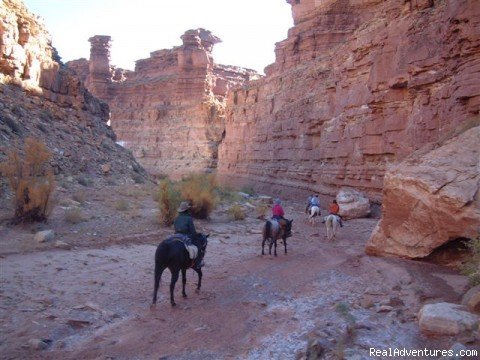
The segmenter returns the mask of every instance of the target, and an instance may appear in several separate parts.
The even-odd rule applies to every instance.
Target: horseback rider
[[[281,200],[277,198],[278,199],[275,199],[273,208],[272,209],[272,219],[279,220],[284,220],[284,215],[285,213],[281,205]]]
[[[183,234],[187,239],[182,240],[186,246],[198,246],[194,241],[197,237],[199,235],[196,231],[193,221],[193,219],[189,211],[191,207],[187,201],[182,202],[177,210],[179,214],[174,222],[174,229],[176,234]],[[192,266],[194,268],[200,268],[203,264],[203,260],[195,256]]]
[[[316,206],[320,208],[320,201],[317,193],[313,195],[309,196],[306,211],[307,215],[309,213],[310,209],[312,206]]]
[[[343,227],[342,217],[339,214],[339,212],[340,208],[335,198],[332,203],[329,206],[329,213],[338,217],[339,221],[340,227]]]
[[[176,233],[187,235],[192,240],[197,234],[193,221],[193,219],[189,211],[191,207],[187,201],[182,202],[177,210],[179,214],[174,222],[174,228]]]

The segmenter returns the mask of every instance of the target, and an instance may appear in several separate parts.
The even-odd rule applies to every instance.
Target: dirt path
[[[1,259],[2,280],[0,317],[2,321],[0,351],[5,359],[33,358],[58,359],[269,359],[291,359],[304,350],[309,340],[320,339],[329,357],[361,358],[368,355],[369,347],[450,348],[452,339],[429,339],[419,333],[415,315],[422,303],[432,300],[458,301],[466,283],[465,279],[442,267],[417,262],[366,257],[363,252],[364,244],[376,222],[373,218],[348,221],[335,243],[327,243],[323,224],[312,228],[304,220],[299,206],[288,211],[295,214],[294,235],[288,240],[289,255],[283,255],[283,246],[279,246],[279,257],[260,256],[260,237],[261,221],[251,218],[241,222],[212,221],[200,223],[199,227],[211,234],[207,252],[202,291],[198,295],[194,291],[196,276],[192,270],[187,273],[187,299],[181,298],[181,281],[176,286],[177,308],[170,307],[168,299],[169,271],[165,272],[159,294],[159,303],[153,311],[149,309],[153,286],[153,254],[160,239],[154,235],[143,237],[146,244],[111,246],[101,249],[54,250],[8,255]],[[53,341],[46,350],[31,350],[29,339],[48,339]],[[353,322],[354,333],[347,332],[347,325]]]

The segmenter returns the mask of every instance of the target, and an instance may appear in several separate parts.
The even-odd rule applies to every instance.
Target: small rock
[[[438,303],[434,304],[428,304],[423,306],[418,315],[420,328],[423,332],[435,334],[446,335],[472,334],[478,327],[479,323],[479,318],[478,316],[467,311],[466,306],[450,303]]]
[[[101,167],[102,172],[105,174],[109,173],[111,169],[111,164],[107,163],[106,164],[102,164]]]
[[[40,231],[35,234],[34,239],[36,241],[40,243],[43,243],[54,239],[55,234],[53,230],[43,230],[45,231]]]
[[[391,306],[385,305],[381,305],[383,306],[380,306],[377,310],[378,313],[387,312],[389,312],[393,310],[393,307]]]
[[[60,249],[69,250],[71,249],[71,245],[62,241],[58,240],[57,240],[55,244],[55,247]]]
[[[468,307],[469,310],[473,312],[480,312],[480,285],[477,285],[469,290],[465,294],[462,299],[462,304]]]
[[[30,339],[28,342],[29,347],[35,350],[45,350],[48,346],[51,341],[52,340],[34,339]]]
[[[246,193],[242,192],[239,191],[238,194],[244,198],[246,199],[250,198],[250,195]]]

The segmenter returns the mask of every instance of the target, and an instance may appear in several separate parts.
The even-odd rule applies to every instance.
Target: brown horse
[[[269,255],[271,255],[272,244],[274,246],[274,256],[277,256],[277,240],[281,238],[283,241],[285,250],[285,254],[287,254],[287,245],[286,238],[292,236],[291,232],[293,220],[282,219],[278,220],[267,220],[263,228],[262,255],[264,255],[264,245],[268,238],[269,244]]]

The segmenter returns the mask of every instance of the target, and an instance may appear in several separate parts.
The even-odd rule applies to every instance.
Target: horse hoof
[[[156,304],[154,303],[153,302],[150,306],[150,309],[151,311],[155,309],[156,308]]]
[[[171,304],[172,307],[175,307],[176,305],[175,301],[174,303],[173,301]]]
[[[187,294],[182,294],[183,299],[184,298],[187,298]]]

